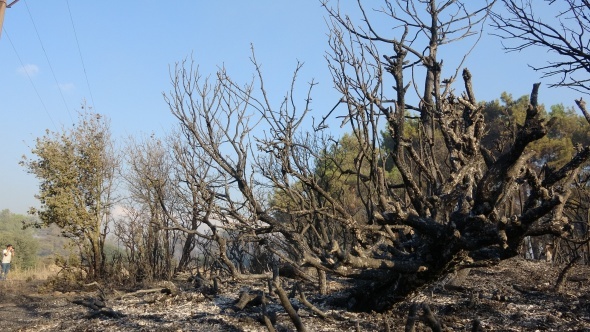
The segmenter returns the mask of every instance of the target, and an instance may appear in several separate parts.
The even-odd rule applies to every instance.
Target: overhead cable
[[[69,117],[72,122],[74,122],[67,103],[62,90],[60,87],[53,68],[41,39],[36,25],[27,3],[28,2],[24,1],[26,7],[30,18],[36,33],[38,39],[46,59],[49,67],[54,79],[56,86],[58,89],[60,93],[63,102]]]
[[[23,70],[27,76],[38,98],[54,127],[54,128],[58,129],[50,114],[40,94],[29,73],[29,72],[23,62],[6,29],[7,28],[3,28],[4,33],[9,41],[20,63]]]
[[[73,19],[70,7],[69,2],[70,1],[66,0],[67,5],[71,23],[73,29],[76,42],[80,58],[82,64],[83,70],[90,96],[92,104],[92,105],[96,110],[96,106],[90,86],[84,61],[80,47],[80,45],[78,39],[76,30]]]

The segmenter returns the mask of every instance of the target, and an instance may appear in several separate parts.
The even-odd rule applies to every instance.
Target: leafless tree
[[[590,47],[588,36],[590,29],[590,2],[586,0],[566,0],[562,1],[548,0],[531,2],[531,0],[502,0],[504,7],[498,7],[492,15],[493,25],[497,30],[496,34],[502,38],[505,49],[509,51],[519,51],[529,48],[533,48],[554,55],[556,60],[549,60],[546,65],[533,65],[534,69],[543,72],[543,77],[556,77],[557,81],[550,86],[565,86],[587,94],[590,92],[589,78],[590,68]],[[539,15],[541,8],[545,9],[546,15]]]
[[[477,40],[493,2],[476,4],[459,1],[383,1],[383,7],[371,12],[358,1],[359,23],[327,2],[323,2],[331,22],[330,51],[327,57],[336,88],[343,95],[338,105],[318,122],[308,119],[314,82],[309,83],[306,95],[297,93],[300,64],[296,67],[291,86],[282,100],[275,104],[267,93],[261,67],[252,54],[255,77],[252,82],[241,86],[222,67],[214,77],[202,77],[189,61],[178,64],[172,76],[172,91],[165,96],[172,113],[179,121],[185,148],[194,150],[193,157],[208,170],[197,175],[208,184],[199,187],[199,219],[212,233],[198,235],[216,240],[221,261],[235,278],[245,278],[228,257],[227,240],[257,244],[311,280],[315,280],[303,267],[314,267],[319,277],[328,273],[350,278],[353,282],[351,310],[385,310],[422,287],[462,268],[494,263],[517,255],[525,236],[551,233],[560,235],[567,231],[567,220],[560,211],[569,196],[570,183],[590,154],[590,147],[582,147],[571,161],[559,169],[528,167],[531,154],[525,151],[528,144],[546,135],[548,124],[542,117],[537,100],[539,85],[534,85],[525,122],[517,128],[514,138],[498,156],[483,147],[482,139],[486,131],[483,109],[476,100],[469,70],[454,68],[447,74],[439,57],[447,46],[455,48],[467,42],[466,55]],[[351,128],[355,140],[353,161],[348,166],[332,152],[333,141],[328,132],[335,119]],[[359,206],[340,190],[334,190],[339,176],[333,176],[335,168],[339,175],[352,176]],[[399,177],[389,177],[384,163],[390,159]],[[461,75],[464,93],[456,95],[452,85]],[[382,132],[383,125],[391,142],[390,150],[383,149]],[[510,198],[521,191],[528,195],[516,207]],[[240,235],[229,238],[222,234],[224,229]]]
[[[172,171],[171,161],[165,143],[153,137],[148,137],[139,142],[133,139],[129,140],[127,146],[126,163],[127,167],[122,177],[126,182],[129,195],[126,203],[122,205],[124,212],[119,217],[115,225],[115,234],[125,247],[130,272],[138,282],[166,279],[171,277],[175,267],[173,263],[175,245],[179,241],[180,233],[169,230],[170,222],[160,207],[159,198],[163,192],[169,192],[168,188],[170,185],[168,180]],[[161,200],[170,201],[170,197]]]
[[[546,240],[554,262],[561,263],[573,261],[574,257],[581,257],[584,264],[590,264],[590,198],[590,175],[587,169],[582,171],[574,183],[573,186],[571,197],[566,204],[563,212],[566,218],[570,219],[571,227],[568,238],[550,238]]]
[[[165,97],[172,113],[179,120],[180,126],[178,135],[174,142],[174,159],[179,169],[176,180],[177,194],[183,207],[182,212],[178,217],[163,204],[164,211],[174,222],[174,228],[204,239],[211,240],[218,248],[208,248],[220,254],[218,259],[234,278],[266,278],[269,274],[245,275],[230,257],[230,248],[236,248],[229,241],[236,241],[246,243],[260,241],[257,235],[269,232],[268,226],[258,222],[259,219],[269,218],[263,211],[264,192],[254,189],[259,186],[253,169],[251,121],[257,122],[248,113],[250,100],[248,100],[251,86],[242,87],[235,85],[222,69],[215,80],[201,77],[197,69],[192,67],[192,62],[185,62],[177,65],[171,77],[173,90]],[[185,227],[179,217],[191,220],[190,227]]]
[[[359,289],[356,307],[360,309],[383,309],[423,285],[464,267],[489,264],[517,255],[524,238],[529,235],[554,234],[561,236],[569,230],[568,219],[562,215],[563,204],[569,196],[570,184],[590,154],[590,148],[583,146],[570,162],[557,171],[547,167],[541,172],[528,162],[533,154],[525,149],[532,142],[544,136],[550,124],[543,118],[537,100],[539,85],[534,85],[525,122],[516,127],[513,139],[500,154],[493,154],[481,143],[486,131],[482,105],[478,104],[471,82],[471,73],[465,69],[462,73],[464,92],[457,96],[452,87],[460,68],[451,68],[449,74],[445,73],[439,54],[444,54],[444,47],[460,47],[461,43],[475,41],[494,2],[476,4],[459,1],[425,1],[385,1],[382,8],[370,12],[359,1],[360,19],[355,21],[327,3],[325,5],[332,19],[331,52],[328,56],[336,87],[342,94],[347,110],[343,118],[359,136],[360,145],[365,147],[359,151],[357,171],[369,164],[370,173],[358,172],[358,181],[370,194],[364,200],[370,223],[382,229],[373,231],[374,237],[359,238],[356,247],[346,254],[364,258],[365,264],[375,259],[372,271],[364,274],[380,275],[378,285]],[[399,183],[390,182],[383,174],[378,139],[378,120],[385,121],[392,142],[391,157],[401,179]],[[515,204],[513,197],[519,193],[527,193],[520,204]],[[375,238],[380,240],[382,251],[376,251]],[[406,226],[402,236],[393,231]],[[382,21],[389,19],[388,29],[384,29]],[[412,125],[418,132],[407,130]]]

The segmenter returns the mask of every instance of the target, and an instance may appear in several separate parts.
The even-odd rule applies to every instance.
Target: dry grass
[[[34,268],[22,269],[17,267],[11,269],[6,280],[0,280],[0,302],[3,301],[15,302],[17,298],[24,296],[30,296],[35,294],[46,293],[46,287],[44,286],[52,277],[56,275],[60,268],[53,264],[39,264]]]
[[[39,281],[43,281],[47,280],[51,277],[56,275],[59,271],[59,267],[54,264],[40,264],[36,266],[37,267],[24,269],[16,267],[12,267],[8,275],[7,281],[19,281],[23,282],[39,280]]]

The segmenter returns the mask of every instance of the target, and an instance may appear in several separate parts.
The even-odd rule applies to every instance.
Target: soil
[[[410,307],[418,303],[416,331],[431,331],[426,324],[424,305],[428,307],[444,331],[590,331],[590,266],[575,265],[560,291],[553,290],[555,283],[564,266],[517,258],[504,261],[496,266],[473,269],[460,286],[433,285],[385,314],[352,313],[332,304],[346,302],[345,294],[341,291],[344,280],[330,280],[330,295],[322,297],[312,296],[312,290],[307,291],[309,301],[326,314],[326,318],[322,318],[297,301],[292,300],[307,331],[404,331]],[[172,284],[154,285],[153,290],[165,290],[127,293],[113,291],[105,295],[93,285],[81,291],[69,292],[48,291],[41,281],[6,280],[0,283],[0,326],[3,331],[251,331],[269,331],[260,321],[262,307],[258,305],[247,306],[242,311],[234,306],[241,290],[267,290],[263,283],[247,285],[226,282],[218,295],[210,295],[185,280],[179,279]],[[271,316],[276,315],[275,330],[280,331],[294,331],[295,327],[274,294],[265,308]]]

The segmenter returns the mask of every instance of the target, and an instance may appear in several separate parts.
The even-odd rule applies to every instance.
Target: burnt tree
[[[547,234],[562,235],[569,230],[568,219],[563,217],[563,206],[570,194],[571,184],[580,168],[590,155],[590,147],[580,147],[577,154],[559,170],[546,167],[541,171],[529,163],[535,152],[526,149],[530,144],[546,135],[551,123],[543,118],[537,100],[540,84],[534,84],[525,120],[517,126],[513,139],[499,155],[487,150],[482,143],[486,130],[482,107],[476,100],[470,73],[466,68],[462,72],[464,92],[457,96],[450,87],[458,75],[443,76],[443,62],[438,56],[443,47],[450,43],[459,43],[477,31],[477,26],[488,13],[492,4],[476,9],[461,1],[406,1],[395,4],[387,2],[378,12],[389,17],[399,32],[393,36],[381,34],[368,12],[358,2],[362,14],[361,27],[335,9],[328,9],[334,23],[331,63],[337,88],[341,91],[348,109],[347,119],[356,130],[374,136],[375,119],[385,119],[392,142],[391,158],[402,179],[401,183],[392,183],[379,178],[382,173],[377,166],[370,174],[359,175],[359,180],[374,188],[375,196],[365,204],[374,217],[374,223],[384,228],[404,226],[413,229],[405,244],[394,241],[389,250],[389,267],[380,269],[378,287],[373,284],[358,295],[358,309],[383,309],[419,288],[454,270],[466,267],[492,263],[517,255],[525,236]],[[409,135],[405,129],[412,111],[419,117],[418,134]],[[364,149],[360,160],[376,164],[380,157],[376,149]],[[525,192],[527,197],[519,206],[513,206],[512,197],[519,192]],[[416,82],[423,83],[420,91]]]
[[[492,13],[493,25],[496,29],[496,34],[503,39],[503,45],[508,52],[519,51],[529,48],[539,49],[557,56],[543,65],[532,65],[533,69],[542,72],[544,77],[553,77],[557,79],[550,86],[564,86],[588,94],[590,90],[589,80],[590,66],[590,48],[587,35],[590,31],[590,1],[584,0],[570,0],[558,1],[552,0],[536,1],[534,7],[532,1],[501,0],[502,5]],[[537,14],[543,10],[553,15],[549,17],[544,17]]]
[[[212,172],[202,175],[208,181],[194,205],[202,212],[200,220],[215,232],[207,235],[219,243],[220,260],[235,277],[244,277],[227,257],[227,238],[218,233],[225,228],[237,234],[236,239],[260,246],[313,281],[302,267],[314,267],[320,280],[326,274],[335,274],[355,281],[351,291],[351,310],[384,311],[415,291],[460,269],[494,263],[517,255],[524,238],[530,235],[550,234],[561,235],[570,228],[562,212],[576,174],[590,156],[590,148],[584,145],[568,163],[558,169],[532,167],[529,162],[535,152],[527,149],[528,145],[546,135],[551,123],[543,117],[537,102],[539,83],[533,86],[525,120],[517,126],[513,137],[499,154],[487,150],[481,142],[487,131],[482,104],[477,102],[469,70],[454,69],[446,77],[440,57],[446,46],[475,42],[492,3],[483,3],[479,7],[459,1],[385,1],[381,10],[369,11],[358,1],[359,25],[327,2],[323,2],[331,21],[330,52],[327,57],[336,88],[341,95],[340,103],[310,130],[308,125],[313,82],[303,97],[296,94],[298,65],[289,91],[281,103],[274,105],[265,88],[262,71],[253,54],[251,59],[257,75],[254,81],[245,85],[237,84],[222,68],[214,79],[203,78],[192,67],[178,65],[172,77],[173,90],[166,97],[172,113],[179,121],[185,143]],[[350,126],[355,143],[349,145],[354,157],[338,159],[329,131],[334,122]],[[515,206],[512,198],[515,193],[526,193],[526,198]],[[461,79],[463,94],[457,95],[452,87]],[[383,126],[391,148],[384,149]],[[385,28],[385,16],[391,24]]]

